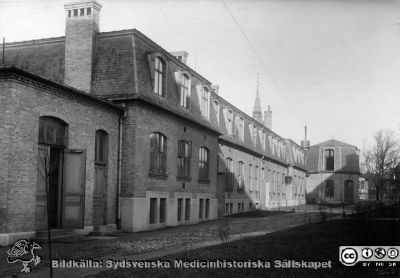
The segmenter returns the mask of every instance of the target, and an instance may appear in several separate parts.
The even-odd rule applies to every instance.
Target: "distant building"
[[[307,179],[307,202],[339,203],[340,202],[353,203],[358,200],[358,185],[360,173],[359,164],[359,149],[355,146],[332,139],[310,147],[307,158],[309,175]]]

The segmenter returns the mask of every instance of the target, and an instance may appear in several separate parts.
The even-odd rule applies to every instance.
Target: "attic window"
[[[73,11],[73,16],[76,17],[78,16],[78,11],[79,10],[75,9]]]
[[[80,16],[84,16],[84,9],[80,9]]]
[[[87,8],[87,15],[91,15],[91,8]]]

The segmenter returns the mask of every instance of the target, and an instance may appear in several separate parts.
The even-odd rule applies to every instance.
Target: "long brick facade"
[[[66,160],[67,156],[76,158],[79,153],[85,154],[85,162],[80,174],[84,173],[84,192],[79,192],[85,200],[79,207],[76,196],[65,200],[72,205],[66,209],[63,204],[58,210],[63,212],[55,219],[57,228],[71,227],[88,231],[99,225],[111,224],[130,232],[194,223],[215,219],[222,215],[258,209],[297,205],[305,202],[306,159],[299,145],[278,135],[260,121],[247,115],[218,95],[218,89],[208,80],[185,64],[185,59],[169,52],[135,29],[103,33],[99,31],[100,4],[94,1],[66,4],[66,35],[62,37],[6,44],[7,57],[5,69],[1,70],[0,119],[0,140],[2,147],[0,151],[0,218],[0,244],[8,244],[14,239],[31,235],[42,226],[39,220],[45,208],[41,203],[40,180],[38,173],[39,147],[43,145],[54,149],[55,156],[65,149],[64,157],[56,164],[63,172],[58,173],[60,198],[65,198],[68,183],[77,191],[79,180],[65,174],[80,170]],[[46,116],[66,127],[67,143],[55,146],[37,139],[40,133],[39,120]],[[97,142],[97,131],[105,132],[108,138]],[[78,222],[81,209],[83,222]],[[103,141],[104,150],[97,146]]]

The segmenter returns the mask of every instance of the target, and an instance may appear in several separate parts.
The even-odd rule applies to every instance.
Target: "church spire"
[[[262,115],[261,104],[259,93],[259,73],[257,73],[257,88],[255,101],[253,111],[253,118],[257,121],[261,123],[263,123]]]

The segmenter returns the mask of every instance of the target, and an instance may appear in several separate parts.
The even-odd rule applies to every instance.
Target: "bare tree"
[[[393,171],[399,163],[400,153],[400,142],[394,131],[388,130],[379,130],[374,136],[373,146],[367,147],[364,146],[363,152],[364,162],[362,165],[363,171],[367,176],[371,183],[375,185],[376,191],[376,200],[381,200],[385,180],[389,180],[393,179]]]
[[[50,266],[50,278],[54,277],[53,276],[52,257],[51,235],[50,218],[50,206],[49,208],[50,198],[49,190],[50,184],[50,174],[51,176],[53,170],[50,169],[50,154],[49,147],[45,145],[39,145],[38,153],[39,157],[38,162],[39,163],[38,168],[38,173],[41,175],[45,182],[46,192],[46,198],[47,218],[47,222],[48,242],[48,246]]]

